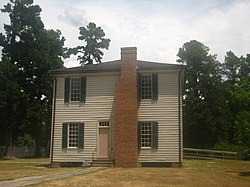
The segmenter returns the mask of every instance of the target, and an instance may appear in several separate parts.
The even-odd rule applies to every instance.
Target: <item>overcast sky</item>
[[[80,26],[85,26],[90,22],[95,22],[97,26],[101,26],[105,32],[107,37],[111,39],[110,47],[108,51],[104,50],[103,61],[120,59],[120,47],[137,47],[138,59],[160,62],[172,63],[176,62],[178,50],[184,43],[194,39],[201,42],[210,48],[212,54],[217,54],[220,62],[224,61],[224,57],[227,51],[231,50],[238,56],[245,55],[250,52],[250,0],[112,0],[34,0],[34,4],[38,4],[42,9],[41,17],[47,29],[57,29],[61,30],[62,34],[66,39],[65,46],[70,47],[74,47],[81,44],[78,40]],[[79,66],[75,56],[65,60],[65,67]],[[3,23],[8,22],[8,16],[0,13],[0,32],[3,32]],[[0,7],[7,3],[9,0],[0,0]]]

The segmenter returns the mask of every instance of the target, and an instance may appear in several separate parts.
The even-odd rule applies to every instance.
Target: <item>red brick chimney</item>
[[[137,167],[138,163],[137,127],[138,121],[137,95],[137,72],[136,68],[137,56],[137,49],[134,47],[128,47],[124,48],[121,48],[121,76],[116,85],[115,96],[115,125],[116,123],[115,132],[115,166],[120,167]]]

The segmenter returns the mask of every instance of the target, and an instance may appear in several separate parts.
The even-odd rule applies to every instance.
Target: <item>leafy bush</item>
[[[242,154],[241,157],[242,159],[246,161],[249,160],[250,160],[250,149],[245,149]]]
[[[0,146],[0,158],[3,158],[4,156],[5,150],[5,146]]]
[[[228,151],[237,152],[238,154],[238,159],[243,159],[244,161],[246,156],[247,157],[246,155],[247,151],[245,150],[249,150],[248,154],[249,152],[250,154],[250,150],[249,148],[245,146],[241,146],[233,144],[230,144],[226,142],[222,141],[220,141],[220,142],[216,144],[213,148],[213,149],[223,151]]]
[[[33,138],[28,134],[24,134],[24,135],[17,138],[16,145],[18,147],[35,147],[36,145],[34,138]]]

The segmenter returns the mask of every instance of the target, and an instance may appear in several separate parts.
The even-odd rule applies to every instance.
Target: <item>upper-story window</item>
[[[64,101],[65,103],[72,102],[85,102],[86,98],[86,77],[69,77],[65,78]]]
[[[156,74],[147,74],[143,75],[139,74],[138,77],[138,95],[139,99],[149,100],[156,101],[158,100],[158,75]]]
[[[143,75],[141,78],[141,99],[152,99],[152,75]]]
[[[70,101],[80,101],[80,89],[81,87],[80,82],[80,78],[71,78],[70,81]]]

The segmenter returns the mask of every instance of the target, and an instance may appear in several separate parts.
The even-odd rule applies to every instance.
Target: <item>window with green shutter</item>
[[[141,98],[141,75],[139,72],[137,75],[137,93],[138,97],[137,95],[138,99],[138,102],[140,102]]]
[[[137,78],[138,82],[138,97],[140,101],[140,99],[156,101],[158,100],[158,74],[143,74],[145,75],[138,74]]]
[[[86,77],[81,77],[81,85],[80,98],[80,102],[84,102],[85,104],[86,98]]]
[[[67,103],[69,102],[70,92],[70,78],[66,77],[68,78],[65,78],[64,94],[64,102]]]
[[[79,123],[78,134],[78,149],[84,149],[84,123]]]
[[[158,75],[157,74],[153,74],[152,77],[152,99],[153,101],[157,101],[158,99]]]
[[[62,128],[62,149],[66,149],[68,147],[67,143],[68,145],[67,141],[68,143],[68,123],[63,123]]]
[[[152,149],[158,149],[158,122],[152,122],[152,131],[151,135],[152,135],[151,141],[151,145]]]
[[[64,101],[65,103],[72,102],[85,102],[86,100],[86,77],[68,77],[66,78],[65,79],[64,96]]]
[[[84,123],[63,123],[62,130],[62,149],[73,148],[83,149],[84,147]]]
[[[138,142],[139,148],[148,149],[146,148],[154,149],[158,149],[158,122],[139,122],[138,127]]]

